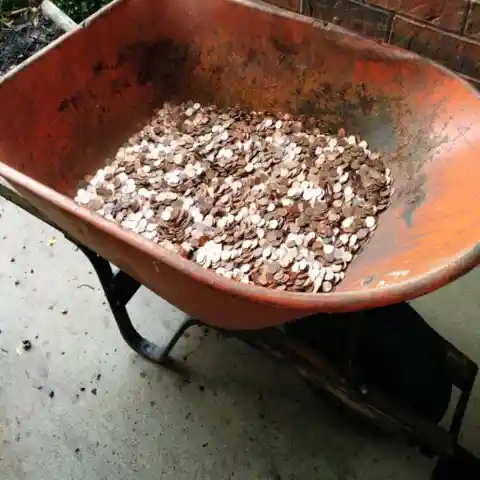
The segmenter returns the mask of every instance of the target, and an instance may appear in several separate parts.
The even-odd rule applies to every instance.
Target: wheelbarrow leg
[[[86,247],[75,242],[78,247],[86,256],[90,261],[96,272],[104,291],[110,307],[121,334],[126,343],[138,354],[150,361],[157,364],[162,364],[167,361],[170,353],[187,329],[193,326],[201,325],[200,321],[193,319],[187,319],[180,325],[171,338],[165,345],[161,347],[143,337],[136,329],[132,323],[130,316],[126,308],[128,303],[141,285],[134,279],[124,272],[116,269],[113,269],[108,261]]]

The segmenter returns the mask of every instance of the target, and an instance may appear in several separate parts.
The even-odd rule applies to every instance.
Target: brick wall
[[[340,25],[377,40],[393,44],[413,51],[436,61],[463,75],[478,87],[480,87],[480,0],[266,0],[271,3],[330,22]]]

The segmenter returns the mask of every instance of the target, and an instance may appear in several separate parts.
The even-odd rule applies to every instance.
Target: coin
[[[324,281],[322,284],[322,291],[326,293],[328,293],[332,291],[333,287],[332,283],[329,281]]]

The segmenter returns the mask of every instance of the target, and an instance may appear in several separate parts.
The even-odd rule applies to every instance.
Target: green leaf
[[[76,22],[81,22],[86,18],[94,13],[105,5],[107,5],[112,0],[54,0],[54,3]]]

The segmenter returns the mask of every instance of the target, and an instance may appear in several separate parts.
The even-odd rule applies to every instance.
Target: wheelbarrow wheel
[[[337,369],[347,382],[361,393],[362,389],[375,388],[407,411],[414,413],[426,420],[437,424],[444,416],[451,399],[452,386],[447,363],[447,356],[437,333],[431,329],[417,312],[406,303],[365,312],[337,315],[319,315],[293,322],[285,327],[286,333],[309,347],[328,359]],[[370,409],[336,389],[322,389],[322,392],[362,418],[386,431],[396,430],[396,424],[381,414],[375,415]],[[312,384],[313,388],[318,389],[318,385]]]
[[[480,460],[458,445],[455,451],[452,455],[447,455],[440,458],[432,474],[431,480],[478,480],[480,477]]]

